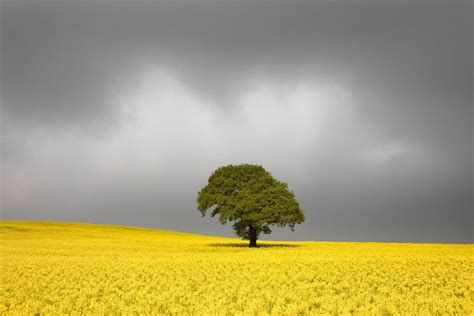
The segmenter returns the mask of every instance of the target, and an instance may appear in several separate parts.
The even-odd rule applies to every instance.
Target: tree
[[[277,180],[260,165],[242,164],[240,165],[229,165],[221,167],[214,171],[208,180],[208,184],[201,189],[197,198],[198,209],[204,217],[209,209],[212,218],[219,214],[219,221],[222,225],[233,221],[233,227],[237,235],[250,241],[249,247],[255,247],[260,233],[271,234],[270,224],[280,227],[289,226],[293,232],[295,224],[301,224],[304,220],[304,212],[295,198],[294,193],[288,190],[287,184]]]

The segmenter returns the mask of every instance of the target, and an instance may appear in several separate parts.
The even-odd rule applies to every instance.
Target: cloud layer
[[[137,2],[131,3],[89,2],[2,2],[1,18],[2,182],[2,217],[6,219],[44,219],[126,224],[218,234],[231,234],[229,227],[221,227],[212,219],[199,217],[195,207],[196,194],[214,169],[227,163],[260,163],[294,190],[307,214],[307,221],[293,233],[276,229],[271,238],[302,239],[455,242],[472,242],[472,68],[472,34],[471,3],[462,1],[393,3],[389,2],[265,2],[239,3]]]

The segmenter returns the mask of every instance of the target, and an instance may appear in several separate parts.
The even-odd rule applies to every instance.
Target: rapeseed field
[[[213,237],[157,230],[115,226],[65,223],[1,221],[0,225],[1,237],[1,276],[0,315],[59,314],[110,314],[217,315],[306,315],[332,314],[383,315],[399,314],[412,315],[446,314],[469,315],[474,311],[473,258],[474,245],[319,242],[260,242],[261,248],[247,248],[247,242],[238,239]]]

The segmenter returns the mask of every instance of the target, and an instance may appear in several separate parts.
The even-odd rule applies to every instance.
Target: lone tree
[[[203,217],[209,209],[212,218],[219,213],[219,221],[222,225],[233,221],[233,227],[237,235],[250,241],[249,247],[255,247],[260,233],[271,234],[270,224],[282,227],[288,225],[293,232],[295,224],[301,224],[304,220],[304,213],[292,192],[288,190],[287,184],[277,180],[260,165],[242,164],[240,165],[230,165],[221,167],[214,171],[208,180],[208,184],[198,193],[197,202],[199,210]]]

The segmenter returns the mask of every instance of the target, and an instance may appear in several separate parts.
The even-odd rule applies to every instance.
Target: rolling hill
[[[449,313],[468,314],[474,310],[473,265],[474,245],[329,242],[260,242],[261,247],[253,249],[247,248],[247,242],[233,238],[214,237],[159,230],[120,226],[50,222],[1,221],[1,287],[0,314],[99,314],[120,312],[131,313],[215,315],[273,314],[278,315],[345,314],[414,314]]]

